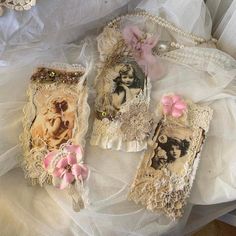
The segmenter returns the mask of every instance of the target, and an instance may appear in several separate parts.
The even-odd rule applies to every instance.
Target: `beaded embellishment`
[[[209,107],[197,105],[189,101],[179,100],[179,96],[168,96],[164,99],[165,103],[161,106],[163,114],[162,118],[157,125],[152,139],[150,140],[148,148],[140,165],[132,185],[128,198],[136,203],[140,203],[148,209],[152,211],[163,212],[172,219],[176,219],[182,216],[187,197],[189,196],[191,188],[195,175],[199,160],[200,153],[212,116],[212,111]],[[174,98],[178,97],[178,100]]]

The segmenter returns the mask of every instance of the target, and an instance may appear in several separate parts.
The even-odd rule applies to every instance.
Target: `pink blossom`
[[[81,163],[82,159],[82,151],[80,146],[76,145],[66,145],[63,150],[59,150],[53,151],[49,153],[45,156],[44,162],[45,168],[51,174],[53,178],[53,182],[54,186],[59,187],[57,188],[63,189],[67,187],[68,185],[73,184],[74,181],[81,181],[87,178],[88,174],[88,169],[85,165]]]
[[[174,95],[172,96],[163,96],[161,100],[161,101],[163,108],[163,112],[164,114],[173,116],[173,117],[177,118],[181,117],[186,110],[187,109],[187,105],[185,101],[179,96],[178,95]]]

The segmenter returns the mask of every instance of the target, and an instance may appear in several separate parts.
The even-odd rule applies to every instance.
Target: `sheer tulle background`
[[[39,64],[52,62],[81,63],[89,70],[94,67],[97,58],[93,37],[80,45],[67,43],[83,38],[86,33],[97,35],[103,25],[116,15],[124,13],[137,7],[144,9],[154,14],[161,15],[181,28],[209,39],[212,26],[211,16],[218,11],[208,11],[203,1],[195,0],[181,0],[177,2],[173,0],[127,1],[107,1],[97,0],[85,1],[69,0],[66,6],[63,1],[49,0],[40,0],[32,11],[26,12],[17,12],[7,11],[0,22],[0,50],[1,54],[0,65],[0,134],[0,179],[1,235],[8,235],[39,235],[156,235],[167,230],[170,235],[181,233],[191,210],[191,203],[187,208],[183,219],[175,225],[160,215],[151,213],[125,199],[127,192],[142,153],[128,153],[108,151],[86,145],[86,161],[91,168],[92,174],[89,180],[91,206],[87,209],[78,214],[72,211],[70,201],[65,194],[50,187],[44,188],[27,186],[21,170],[16,168],[19,159],[22,155],[19,144],[18,137],[22,130],[21,120],[23,115],[22,109],[27,99],[26,94],[27,84],[34,67]],[[194,101],[208,104],[213,107],[215,114],[203,152],[190,200],[194,204],[211,204],[236,200],[235,182],[235,163],[234,159],[235,147],[236,120],[235,97],[236,93],[235,76],[235,61],[219,52],[217,56],[231,61],[231,66],[229,70],[223,69],[210,60],[205,61],[198,67],[184,66],[168,62],[168,76],[163,80],[153,82],[152,100],[154,104],[158,101],[163,93],[174,91],[192,98]],[[220,38],[218,45],[223,49],[232,53],[235,49],[234,45],[227,49],[228,43],[224,44]],[[216,33],[216,26],[222,17],[213,17],[213,29]],[[94,92],[90,89],[89,104],[93,104]],[[90,86],[94,77],[94,72],[92,69],[89,78]],[[201,49],[205,52],[215,53],[216,49]],[[213,6],[213,1],[208,1],[206,5]],[[213,209],[211,217],[215,214]]]

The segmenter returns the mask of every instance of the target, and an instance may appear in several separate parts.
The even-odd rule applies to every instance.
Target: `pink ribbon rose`
[[[176,118],[178,118],[182,116],[183,114],[187,109],[187,105],[185,101],[179,96],[178,95],[174,95],[172,96],[163,96],[161,100],[162,105],[163,109],[163,113],[166,115],[170,115]]]
[[[52,175],[53,179],[53,185],[61,189],[65,189],[68,185],[73,184],[74,181],[82,181],[87,178],[88,174],[88,169],[85,165],[81,163],[82,161],[82,150],[80,146],[78,145],[67,145],[62,149],[64,150],[56,150],[51,152],[46,155],[44,161],[45,169]]]

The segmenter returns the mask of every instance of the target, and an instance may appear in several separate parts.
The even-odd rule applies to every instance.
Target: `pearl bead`
[[[169,50],[169,43],[165,41],[160,41],[157,45],[158,51],[161,52],[165,52]]]

